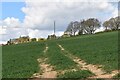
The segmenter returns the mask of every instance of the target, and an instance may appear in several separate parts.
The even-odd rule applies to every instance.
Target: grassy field
[[[37,59],[41,57],[41,58],[44,57],[48,58],[46,62],[55,67],[55,70],[64,70],[69,69],[76,68],[76,64],[73,60],[66,56],[64,54],[60,49],[57,44],[61,44],[65,49],[65,50],[69,51],[69,53],[81,58],[82,59],[88,63],[88,64],[103,65],[103,69],[109,72],[110,72],[113,70],[117,70],[118,68],[118,32],[116,31],[112,32],[109,32],[91,35],[84,35],[68,38],[64,38],[56,40],[49,40],[45,42],[36,42],[21,44],[15,45],[3,46],[2,59],[3,57],[3,77],[6,78],[29,78],[33,74],[39,71],[39,69]],[[88,71],[84,71],[78,70],[80,71],[72,72],[68,72],[63,75],[59,75],[58,77],[62,78],[66,78],[79,77],[79,78],[83,77],[84,78],[94,74]],[[48,47],[49,47],[47,52],[44,54],[43,55],[43,51],[45,48],[46,43]],[[82,74],[85,73],[84,75]]]
[[[0,46],[0,80],[2,77],[2,46]]]
[[[62,70],[71,69],[77,66],[74,66],[77,64],[69,58],[64,55],[61,51],[57,45],[54,41],[50,41],[48,42],[47,43],[49,47],[49,48],[46,54],[46,57],[48,57],[48,61],[47,62],[56,67],[54,68],[57,70]]]
[[[110,32],[98,34],[90,35],[84,35],[80,37],[81,36],[76,37],[63,39],[58,41],[58,43],[60,43],[63,47],[64,45],[64,48],[70,52],[70,53],[79,57],[86,61],[88,63],[92,64],[96,64],[103,65],[105,70],[109,72],[113,70],[119,69],[118,68],[118,32],[116,31],[114,32]]]
[[[70,71],[69,73],[69,71],[63,74],[64,75],[59,75],[58,78],[72,78],[70,79],[77,78],[74,80],[77,80],[78,77],[78,80],[86,78],[90,76],[94,75],[94,74],[87,70],[80,70],[78,71]]]
[[[34,42],[32,43],[28,43],[15,45],[3,46],[3,54],[2,52],[3,64],[2,63],[3,70],[2,68],[3,73],[1,74],[3,74],[3,78],[26,78],[32,76],[32,73],[33,75],[36,71],[37,73],[39,69],[38,65],[37,58],[39,58],[40,54],[41,56],[43,52],[41,51],[43,51],[45,47],[44,43]]]

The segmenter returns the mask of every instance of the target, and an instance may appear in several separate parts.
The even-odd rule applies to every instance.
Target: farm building
[[[23,37],[19,36],[21,37],[14,39],[10,39],[7,43],[8,45],[12,44],[16,44],[20,43],[29,42],[30,40],[29,36],[25,36]]]
[[[45,41],[47,39],[43,38],[37,38],[36,41]]]
[[[63,32],[65,33],[61,36],[64,37],[71,37],[71,35],[66,32]]]
[[[36,38],[32,38],[31,37],[30,42],[33,41],[37,41],[37,39]]]
[[[30,41],[30,37],[29,36],[26,36],[22,37],[18,38],[18,40],[21,42],[19,43],[29,42]]]
[[[48,38],[47,39],[51,40],[52,39],[56,39],[56,35],[48,35]]]

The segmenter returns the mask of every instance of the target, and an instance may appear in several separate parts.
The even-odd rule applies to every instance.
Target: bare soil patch
[[[40,70],[38,73],[32,74],[34,75],[30,78],[56,78],[57,74],[57,72],[53,70],[53,66],[52,66],[49,64],[45,63],[47,59],[48,58],[41,58],[37,59],[37,60],[39,64]],[[48,49],[48,48],[47,44],[46,47],[43,52],[46,53]],[[42,71],[41,72],[41,70],[42,70]]]
[[[33,74],[32,78],[56,78],[57,74],[57,72],[55,71],[53,71],[53,67],[48,64],[47,64],[43,62],[43,63],[40,64],[40,68],[42,69],[42,73],[37,73]]]

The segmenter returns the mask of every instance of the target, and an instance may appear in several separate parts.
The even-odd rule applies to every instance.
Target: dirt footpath
[[[107,74],[102,68],[101,69],[102,65],[97,65],[89,64],[83,60],[71,54],[67,51],[59,44],[58,43],[59,48],[60,46],[61,52],[62,50],[65,55],[66,56],[70,58],[75,62],[79,64],[77,65],[83,66],[79,68],[82,70],[88,70],[95,74],[95,76],[89,78],[111,78],[115,75],[119,73],[120,71],[117,70],[113,71],[109,74]],[[66,55],[66,53],[67,53],[67,54]]]

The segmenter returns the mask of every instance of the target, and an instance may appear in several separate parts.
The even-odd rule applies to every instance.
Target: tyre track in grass
[[[37,60],[39,64],[40,70],[38,73],[35,73],[32,75],[30,80],[32,79],[33,80],[37,80],[45,78],[57,78],[57,75],[64,74],[65,72],[72,71],[77,71],[76,68],[74,69],[60,70],[56,70],[58,71],[54,70],[54,66],[50,66],[52,65],[46,63],[46,60],[47,62],[48,58],[38,58]],[[49,48],[46,43],[46,47],[43,52],[45,55],[48,50]],[[42,71],[41,72],[41,70],[42,70]]]
[[[33,79],[37,78],[35,79],[42,78],[56,78],[57,74],[57,72],[53,70],[53,66],[51,66],[51,65],[46,63],[47,58],[41,58],[37,59],[37,60],[39,64],[40,70],[38,73],[33,74],[31,78],[35,78]],[[49,47],[48,47],[46,43],[46,47],[43,52],[45,54],[48,50]],[[41,70],[42,70],[42,71],[41,72]]]
[[[115,75],[119,73],[120,71],[117,70],[113,71],[110,73],[109,74],[105,72],[102,68],[102,65],[97,65],[89,64],[83,60],[79,58],[78,57],[71,54],[66,50],[59,44],[57,44],[61,50],[65,55],[66,56],[70,58],[75,62],[78,63],[78,67],[79,65],[83,67],[80,67],[81,70],[88,70],[95,74],[96,75],[88,78],[111,78]]]

